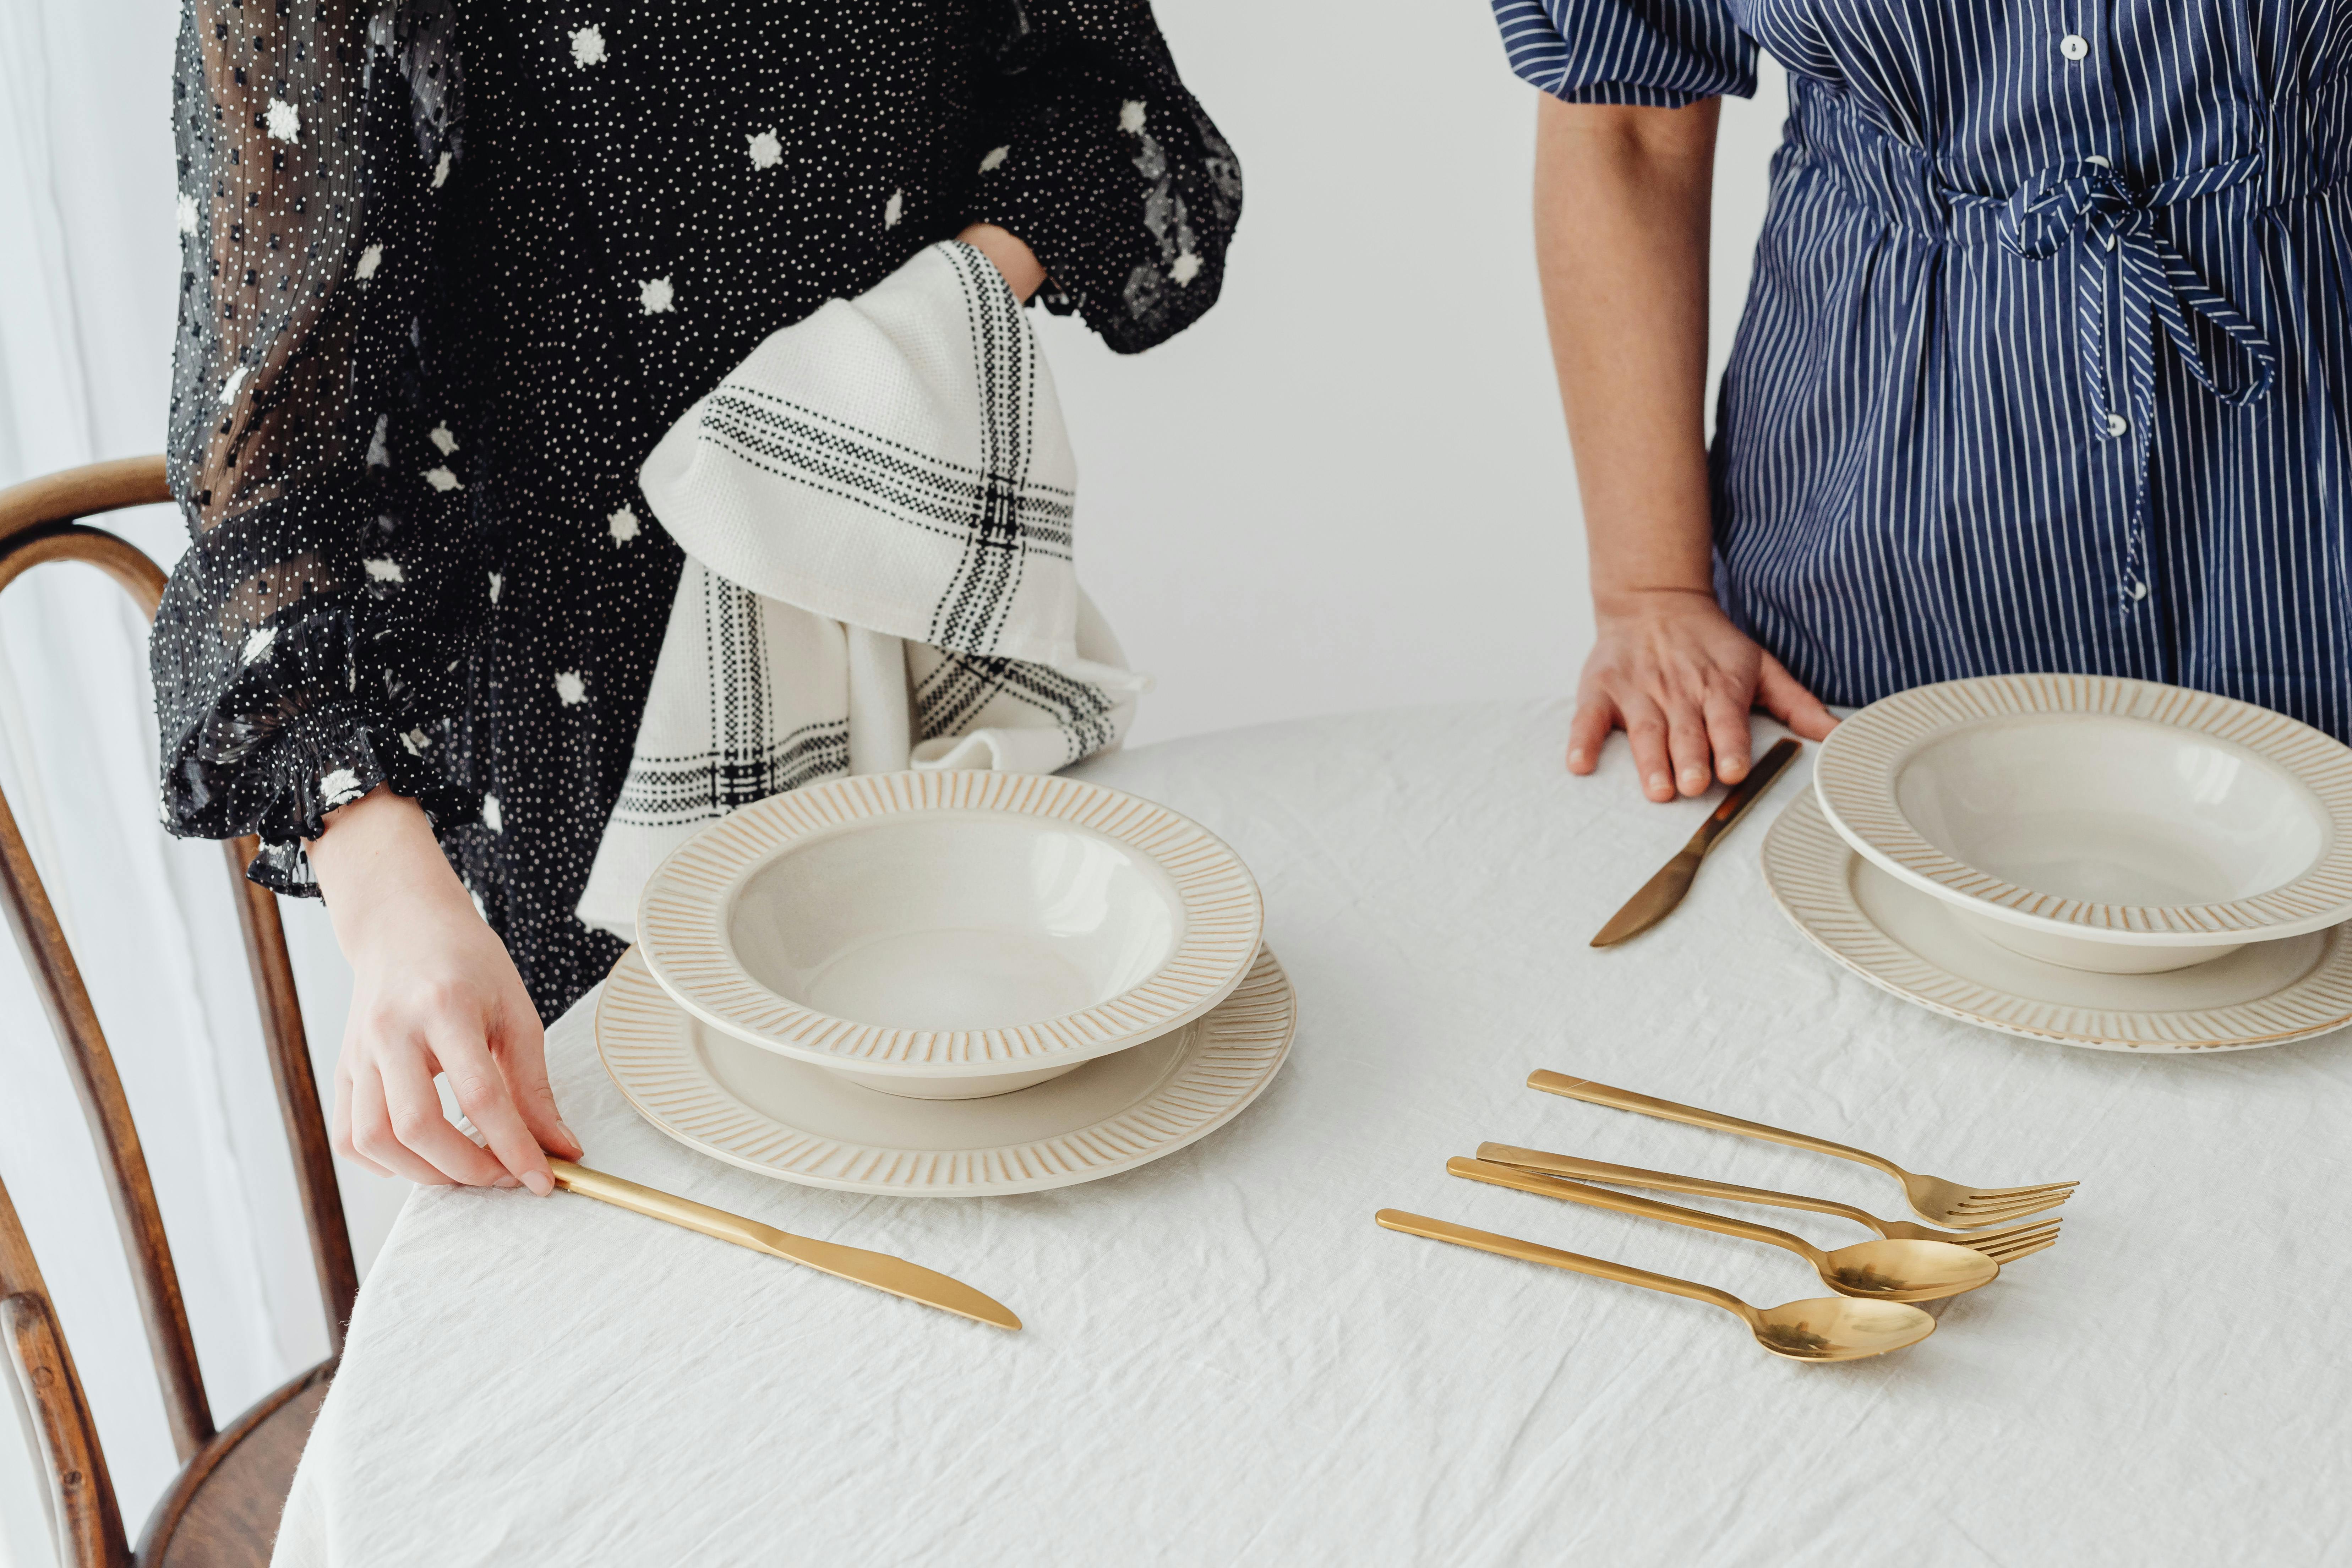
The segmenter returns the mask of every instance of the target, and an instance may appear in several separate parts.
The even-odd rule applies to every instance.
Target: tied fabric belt
[[[2037,174],[2007,197],[1991,197],[1943,185],[1926,153],[1868,124],[1830,93],[1792,81],[1791,151],[1829,175],[1847,195],[1900,227],[1941,239],[1996,243],[2024,259],[2073,261],[2084,386],[2100,430],[2134,440],[2134,479],[2123,595],[2126,604],[2146,597],[2146,528],[2158,332],[2168,338],[2197,381],[2225,405],[2242,409],[2265,397],[2277,379],[2278,353],[2259,327],[2209,283],[2157,224],[2158,210],[2232,189],[2266,174],[2266,156],[2260,151],[2137,190],[2097,156],[2059,163]],[[2228,384],[2189,325],[2191,313],[2204,317],[2243,355],[2249,373]],[[2110,351],[2119,351],[2126,384],[2120,400],[2109,382]]]
[[[2156,334],[2159,326],[2196,380],[2228,407],[2244,407],[2266,396],[2277,376],[2278,353],[2251,320],[2210,285],[2155,223],[2154,210],[2237,186],[2262,172],[2264,158],[2258,153],[2134,191],[2103,158],[2093,157],[2044,171],[2002,202],[1959,191],[1947,193],[1955,208],[1997,208],[1999,243],[2023,258],[2044,261],[2070,252],[2074,263],[2079,330],[2086,389],[2095,413],[2111,437],[2129,434],[2135,441],[2134,488],[2127,564],[2129,596],[2145,597],[2145,521],[2154,413]],[[2228,389],[2187,320],[2190,311],[2205,317],[2245,353],[2252,374]],[[2118,408],[2108,377],[2108,344],[2121,343],[2128,412]]]
[[[2047,170],[2002,203],[1965,193],[1951,193],[1955,205],[1999,205],[1999,239],[2026,259],[2048,259],[2071,247],[2075,259],[2084,363],[2093,406],[2113,432],[2120,416],[2107,385],[2105,347],[2121,308],[2130,419],[2145,449],[2153,407],[2155,326],[2160,325],[2199,382],[2229,406],[2242,407],[2267,395],[2276,376],[2277,352],[2252,321],[2208,284],[2155,223],[2152,210],[2234,187],[2259,174],[2264,162],[2259,153],[2158,184],[2143,194],[2132,191],[2102,157]],[[2226,392],[2186,320],[2191,310],[2207,318],[2244,351],[2255,368],[2251,379]],[[2118,287],[2111,292],[2101,251],[2114,253]]]

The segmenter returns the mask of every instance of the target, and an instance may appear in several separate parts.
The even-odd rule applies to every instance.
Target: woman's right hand
[[[522,1185],[541,1196],[553,1189],[543,1149],[576,1159],[581,1146],[559,1118],[547,1077],[541,1020],[503,944],[480,916],[442,852],[417,803],[380,787],[329,815],[329,828],[308,847],[341,945],[355,973],[352,1005],[337,1070],[332,1136],[337,1152],[368,1168],[427,1184]],[[478,1147],[446,1118],[434,1079],[445,1071],[459,1105],[488,1143]]]
[[[1825,739],[1837,721],[1781,664],[1733,626],[1709,593],[1679,589],[1657,589],[1595,597],[1599,637],[1583,669],[1569,743],[1568,768],[1580,775],[1592,773],[1611,730],[1625,730],[1646,797],[1660,803],[1701,794],[1717,779],[1734,784],[1747,774],[1751,757],[1748,711],[1759,704],[1802,739]]]

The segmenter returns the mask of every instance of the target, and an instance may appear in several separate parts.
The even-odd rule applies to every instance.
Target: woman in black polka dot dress
[[[660,433],[764,338],[835,297],[856,297],[932,242],[960,235],[990,255],[1019,294],[1082,316],[1116,351],[1140,351],[1182,329],[1215,300],[1242,193],[1235,157],[1181,81],[1143,0],[186,0],[175,85],[184,265],[169,457],[194,542],[168,585],[154,635],[166,824],[187,836],[260,835],[255,878],[285,892],[323,891],[358,978],[335,1118],[344,1150],[421,1181],[547,1184],[539,1146],[572,1151],[546,1089],[538,1028],[604,974],[621,947],[572,915],[625,769],[682,563],[634,480]],[[478,1152],[440,1118],[429,1080],[445,1068],[492,1151]]]

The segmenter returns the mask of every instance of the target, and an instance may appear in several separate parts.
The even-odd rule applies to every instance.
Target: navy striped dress
[[[1493,0],[1514,69],[1566,101],[1674,106],[1752,89],[1759,44],[1789,69],[1790,109],[1743,319],[1721,389],[1712,473],[1718,593],[1731,617],[1827,701],[1856,705],[1926,681],[2052,669],[2155,679],[2244,699],[2352,740],[2352,4],[2327,0]]]

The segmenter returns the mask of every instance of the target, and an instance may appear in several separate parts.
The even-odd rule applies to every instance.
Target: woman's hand
[[[1017,298],[1025,304],[1045,279],[1047,272],[1025,242],[997,225],[982,223],[968,226],[956,237],[959,241],[979,248],[997,268]]]
[[[1583,671],[1566,758],[1570,773],[1591,774],[1612,728],[1625,730],[1647,797],[1658,803],[1701,794],[1718,777],[1728,785],[1746,776],[1752,754],[1748,713],[1759,704],[1803,739],[1824,739],[1836,723],[1824,706],[1773,658],[1735,627],[1708,593],[1669,588],[1605,597],[1597,602],[1598,638]]]
[[[368,1168],[427,1184],[523,1185],[541,1196],[553,1189],[543,1149],[577,1158],[581,1146],[559,1118],[546,1073],[541,1021],[502,943],[482,919],[446,859],[421,807],[381,786],[329,816],[329,829],[308,847],[340,943],[356,975],[351,1011],[338,1065],[332,1132],[336,1151]],[[459,1106],[488,1142],[478,1147],[446,1118],[434,1079],[446,1072]]]

